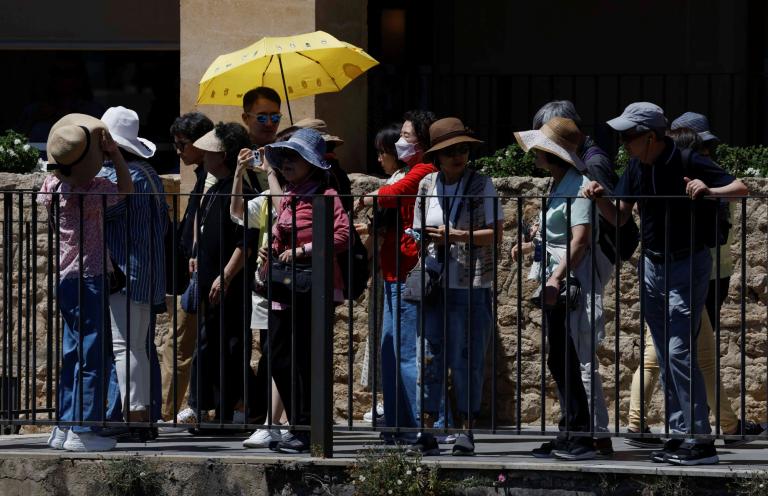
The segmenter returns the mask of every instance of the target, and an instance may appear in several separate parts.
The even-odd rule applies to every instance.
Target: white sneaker
[[[191,408],[188,407],[178,412],[176,419],[177,424],[193,424],[197,423],[197,419],[195,411]]]
[[[282,440],[285,441],[289,440],[292,436],[291,432],[289,430],[285,429],[281,429],[280,431],[280,435]]]
[[[246,416],[244,411],[234,411],[232,419],[232,424],[246,424],[247,422]]]
[[[48,439],[47,444],[50,448],[58,450],[64,450],[63,446],[66,439],[69,428],[60,428],[55,425]]]
[[[67,434],[67,438],[63,445],[64,450],[76,452],[88,452],[111,451],[116,445],[116,439],[112,437],[103,437],[93,432],[86,432],[76,433],[70,429]]]
[[[377,416],[377,422],[383,419],[384,415],[384,411],[383,404],[379,403],[376,408]],[[371,423],[373,420],[373,408],[365,413],[363,417],[363,421]]]
[[[269,448],[274,442],[275,444],[285,439],[284,438],[282,432],[289,432],[287,431],[282,431],[276,428],[270,429],[263,428],[257,430],[247,439],[242,443],[245,448]]]
[[[174,428],[173,421],[157,420],[158,428],[158,432],[163,433],[172,433],[183,432],[189,429],[189,425],[176,423],[178,424]]]

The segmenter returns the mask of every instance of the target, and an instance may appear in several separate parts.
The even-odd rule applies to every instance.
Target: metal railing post
[[[332,409],[333,369],[333,322],[334,318],[333,299],[334,288],[333,237],[333,197],[324,195],[313,198],[312,255],[312,294],[311,368],[311,443],[313,455],[328,458],[333,457],[333,435],[332,431],[333,419]]]

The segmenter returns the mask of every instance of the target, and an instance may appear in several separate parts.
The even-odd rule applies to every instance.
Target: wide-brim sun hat
[[[449,117],[438,120],[431,124],[429,129],[431,146],[424,154],[424,159],[428,160],[438,151],[459,143],[466,143],[473,147],[483,143],[483,141],[478,139],[473,136],[473,131],[464,125],[460,119],[453,117]]]
[[[573,166],[582,173],[586,170],[586,166],[578,154],[579,147],[585,138],[573,120],[560,117],[554,117],[547,122],[538,130],[533,130],[514,133],[514,137],[523,150],[527,152],[532,149],[536,149],[553,154]]]
[[[697,133],[703,142],[714,141],[720,142],[720,139],[710,131],[710,127],[708,119],[705,115],[693,112],[686,112],[671,122],[670,129],[688,128]]]
[[[289,149],[294,151],[310,164],[323,170],[327,170],[332,166],[322,158],[326,152],[326,144],[320,132],[314,129],[308,128],[303,128],[298,130],[286,141],[273,143],[265,146],[265,153],[267,161],[274,165],[278,164],[280,160],[278,156],[281,149]]]
[[[48,162],[48,170],[53,171],[57,178],[65,183],[73,185],[81,185],[86,183],[96,176],[103,166],[104,156],[101,143],[103,134],[108,133],[107,126],[101,120],[86,114],[73,113],[64,116],[52,126],[47,139],[46,150]],[[61,171],[70,171],[67,176]]]
[[[225,152],[226,150],[224,143],[217,137],[215,128],[208,132],[199,138],[193,143],[193,147],[203,151],[216,152]]]
[[[139,128],[139,119],[138,115],[135,111],[121,106],[108,108],[101,119],[107,126],[114,140],[119,147],[135,155],[145,158],[150,158],[155,154],[156,146],[153,142],[138,136]]]
[[[621,132],[629,131],[635,129],[642,131],[654,130],[659,131],[665,130],[667,126],[667,121],[664,115],[662,108],[657,105],[650,102],[635,102],[628,105],[624,110],[621,115],[608,121],[607,124],[616,131]]]
[[[336,135],[329,134],[327,131],[327,125],[324,120],[316,118],[303,118],[284,130],[283,132],[295,132],[296,130],[304,128],[317,130],[321,135],[323,139],[326,143],[332,143],[338,147],[344,144],[344,140]]]

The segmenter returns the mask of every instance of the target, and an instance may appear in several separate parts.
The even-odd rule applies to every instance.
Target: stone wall
[[[541,376],[541,312],[524,301],[537,284],[526,279],[527,267],[523,271],[523,301],[519,333],[517,309],[517,272],[508,255],[516,233],[517,195],[540,195],[546,190],[547,179],[505,178],[495,180],[505,214],[503,246],[499,251],[498,270],[498,332],[496,338],[496,371],[488,370],[487,377],[496,374],[496,409],[500,425],[513,424],[516,405],[517,344],[519,339],[521,350],[521,421],[526,424],[539,422],[542,402],[546,408],[547,422],[551,424],[557,419],[557,403],[551,378],[543,400],[539,391]],[[768,208],[764,199],[755,197],[747,202],[747,255],[745,320],[746,334],[745,378],[747,419],[765,418],[766,392],[766,280],[766,219]],[[615,365],[618,361],[620,423],[625,425],[632,374],[639,362],[639,305],[635,261],[624,263],[621,269],[619,358],[614,355],[616,332],[613,282],[606,289],[606,338],[598,350],[600,365],[609,412],[613,418],[615,390]],[[37,269],[37,291],[33,293],[36,298],[33,317],[28,324],[24,310],[21,318],[22,408],[28,398],[24,386],[32,372],[32,347],[27,348],[27,328],[37,356],[35,391],[29,391],[29,399],[36,398],[37,409],[44,407],[48,385],[46,381],[46,346],[49,326],[46,270],[53,253],[48,250],[47,219],[44,209],[38,209],[37,256],[28,270]],[[721,318],[721,371],[725,389],[735,408],[739,411],[740,363],[742,346],[740,328],[740,256],[741,215],[739,206],[735,220],[735,243],[729,247],[736,261],[735,272]],[[371,393],[359,386],[368,330],[367,302],[365,298],[352,306],[352,396],[355,419],[360,419],[371,403]],[[348,306],[338,307],[334,347],[334,411],[339,422],[347,418],[348,351],[350,344]],[[14,196],[12,245],[1,244],[2,251],[9,249],[13,255],[10,316],[7,323],[10,327],[14,353],[12,364],[15,372],[18,362],[17,310],[19,291],[22,291],[22,311],[26,308],[26,260],[20,286],[18,275],[18,196]],[[37,190],[42,182],[42,174],[20,175],[0,174],[0,190]],[[381,181],[367,176],[352,174],[355,194],[373,190]],[[649,421],[658,423],[663,413],[663,401],[657,390],[649,410]],[[156,343],[161,346],[170,337],[167,313],[159,319]],[[756,197],[768,192],[768,181],[748,180],[748,186]],[[540,200],[522,200],[523,216],[534,217],[540,205]],[[490,413],[490,380],[487,380],[483,417],[487,419]],[[23,213],[25,222],[31,221],[30,197],[26,195]],[[178,191],[178,179],[169,178],[165,187],[170,191]],[[258,358],[258,343],[254,342],[253,366]],[[0,201],[0,223],[4,218],[3,205]],[[34,322],[37,336],[31,335]]]

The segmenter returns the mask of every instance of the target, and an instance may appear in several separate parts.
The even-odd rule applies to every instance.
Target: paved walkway
[[[721,463],[715,466],[685,467],[651,463],[648,459],[649,450],[630,447],[621,439],[613,439],[615,454],[612,459],[575,462],[532,458],[529,451],[543,442],[541,437],[531,436],[476,435],[476,457],[451,457],[451,445],[442,445],[444,456],[424,458],[426,463],[438,462],[443,468],[519,471],[543,471],[609,473],[654,474],[720,477],[732,477],[736,474],[759,471],[768,471],[768,441],[756,441],[737,449],[727,449],[717,442]],[[246,463],[269,464],[291,462],[306,462],[323,465],[348,465],[356,458],[359,451],[368,446],[382,447],[375,432],[336,432],[334,458],[330,459],[313,458],[308,455],[284,455],[265,449],[243,449],[241,443],[245,435],[233,435],[222,437],[193,436],[187,433],[163,434],[155,441],[147,443],[120,443],[114,451],[103,453],[70,453],[48,449],[46,443],[47,435],[0,436],[0,459],[10,457],[35,458],[65,457],[70,458],[109,458],[138,454],[169,459],[214,459],[223,463]]]

